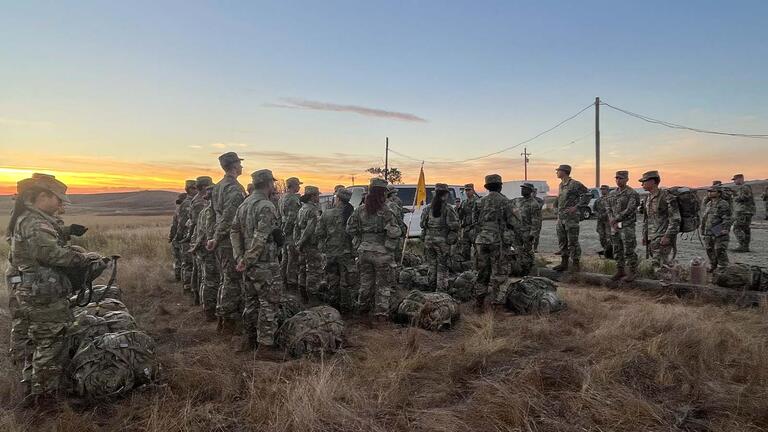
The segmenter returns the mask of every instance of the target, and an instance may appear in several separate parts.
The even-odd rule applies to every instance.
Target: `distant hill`
[[[69,195],[72,202],[67,208],[67,214],[85,213],[103,215],[147,215],[170,214],[174,211],[176,198],[178,194],[175,192],[155,190],[146,191],[90,194],[73,194]],[[7,213],[13,205],[13,200],[11,196],[1,196],[0,201],[0,211]]]

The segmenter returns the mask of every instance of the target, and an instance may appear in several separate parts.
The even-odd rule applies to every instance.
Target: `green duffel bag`
[[[405,324],[417,326],[431,331],[445,330],[451,328],[460,317],[460,303],[447,293],[441,292],[424,292],[417,290],[412,290],[408,294],[399,304],[395,316],[395,321]]]
[[[545,314],[557,312],[567,308],[566,304],[558,294],[556,284],[550,279],[543,277],[526,276],[521,279],[510,278],[500,286],[500,294],[506,298],[505,304],[508,309],[514,313],[519,314]]]
[[[719,268],[714,275],[714,281],[716,285],[727,288],[760,291],[768,291],[768,270],[757,266],[742,264],[730,264],[724,268]]]
[[[285,321],[278,331],[276,337],[277,344],[293,357],[300,357],[306,355],[318,355],[334,353],[342,346],[344,334],[345,325],[338,311],[330,306],[323,305],[314,307],[300,312]]]

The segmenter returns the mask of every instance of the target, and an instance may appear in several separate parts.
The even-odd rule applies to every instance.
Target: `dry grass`
[[[158,341],[165,377],[159,385],[136,392],[124,400],[85,409],[63,405],[53,413],[17,409],[18,376],[4,356],[0,362],[0,431],[88,431],[92,430],[163,431],[547,431],[755,431],[768,429],[767,309],[745,310],[586,287],[566,286],[561,290],[570,307],[565,312],[549,317],[519,317],[503,314],[474,314],[467,306],[456,330],[440,333],[391,326],[375,331],[353,321],[349,326],[348,350],[325,359],[276,361],[259,355],[233,354],[234,341],[220,338],[172,280],[163,221],[151,218],[122,222],[123,226],[94,228],[84,238],[85,245],[125,256],[119,278],[126,302],[140,324]],[[7,350],[9,322],[5,310],[0,318],[0,349]]]

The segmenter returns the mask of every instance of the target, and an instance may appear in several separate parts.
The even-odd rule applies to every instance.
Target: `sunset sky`
[[[400,1],[347,1],[202,2],[176,1],[81,2],[3,1],[0,16],[0,194],[13,193],[17,181],[35,172],[51,172],[70,185],[72,192],[181,189],[184,179],[206,174],[220,179],[217,155],[232,150],[244,156],[245,173],[268,167],[280,178],[295,176],[326,191],[336,184],[367,183],[366,167],[383,166],[385,136],[391,140],[390,164],[403,170],[406,182],[415,182],[423,159],[427,182],[482,183],[483,175],[497,171],[507,180],[523,179],[522,146],[484,159],[464,161],[509,147],[536,135],[586,107],[598,96],[607,103],[644,115],[697,128],[752,134],[768,134],[768,2],[764,1]],[[767,140],[706,135],[647,123],[602,106],[601,110],[602,182],[610,182],[616,169],[629,169],[634,182],[645,170],[660,169],[665,184],[701,185],[742,172],[750,179],[768,177]],[[594,186],[594,109],[589,109],[563,126],[525,145],[532,155],[528,178],[556,183],[554,168],[559,162],[574,165],[573,176]]]

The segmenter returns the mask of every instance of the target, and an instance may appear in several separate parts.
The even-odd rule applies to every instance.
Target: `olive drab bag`
[[[472,299],[475,295],[475,289],[477,274],[477,272],[473,270],[467,270],[458,275],[449,285],[448,293],[455,299],[461,302],[464,302]]]
[[[279,329],[276,336],[277,344],[293,357],[299,357],[307,355],[334,353],[342,346],[345,325],[338,311],[332,307],[323,305],[314,307],[298,313],[286,321]]]
[[[407,289],[416,289],[429,290],[430,285],[429,278],[429,266],[424,264],[413,267],[403,267],[399,274],[398,281],[401,286]]]
[[[402,300],[398,306],[395,317],[396,322],[417,326],[431,331],[445,330],[451,328],[460,316],[460,303],[448,294],[443,292],[425,292],[413,290]]]
[[[744,264],[731,264],[723,268],[717,270],[714,275],[714,281],[716,285],[727,288],[748,290],[761,291],[768,291],[768,270],[760,267]]]
[[[695,190],[685,187],[676,186],[667,189],[670,194],[675,197],[677,201],[681,219],[679,233],[687,233],[696,231],[700,223],[700,202]]]
[[[139,386],[150,383],[159,377],[160,366],[156,358],[155,349],[155,344],[151,337],[140,331],[134,330],[116,333],[108,333],[97,338],[79,349],[70,362],[71,377],[75,393],[81,397],[94,400],[120,396]]]
[[[506,297],[505,305],[511,311],[518,314],[545,314],[557,312],[566,309],[567,305],[560,297],[557,292],[557,288],[554,282],[548,278],[542,277],[527,276],[520,279],[510,278],[501,285],[500,289],[501,295]]]

